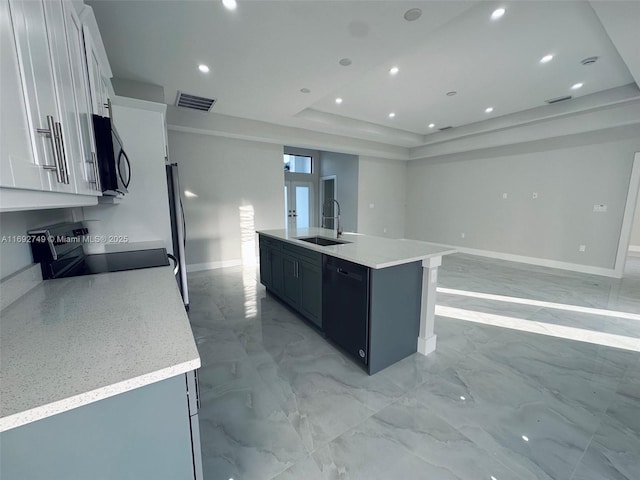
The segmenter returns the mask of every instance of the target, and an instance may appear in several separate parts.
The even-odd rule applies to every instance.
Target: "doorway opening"
[[[335,229],[335,204],[332,200],[337,200],[337,175],[321,176],[320,183],[320,204],[321,226],[328,229]]]
[[[285,224],[287,229],[292,228],[308,228],[313,226],[314,212],[314,195],[313,182],[309,181],[299,181],[285,180],[284,190],[285,208]]]

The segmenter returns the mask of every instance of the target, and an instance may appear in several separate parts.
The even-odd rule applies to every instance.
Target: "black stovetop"
[[[165,266],[169,265],[166,249],[162,248],[157,249],[139,250],[97,254],[81,255],[81,257],[67,258],[59,260],[52,265],[50,278],[61,278],[140,269],[155,267]],[[66,266],[64,260],[68,260],[69,264]]]

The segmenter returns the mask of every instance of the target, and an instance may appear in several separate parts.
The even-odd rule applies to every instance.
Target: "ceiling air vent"
[[[564,96],[546,100],[544,101],[549,104],[553,104],[565,101],[572,99],[572,96],[570,95],[566,95],[568,96]]]
[[[444,131],[454,128],[451,126],[447,126],[445,127],[439,128],[439,131]]]
[[[216,101],[216,99],[209,98],[193,95],[178,91],[178,94],[176,102],[176,106],[186,108],[192,109],[205,112],[210,112],[212,108]]]

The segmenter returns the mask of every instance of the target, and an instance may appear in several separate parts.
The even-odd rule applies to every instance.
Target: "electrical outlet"
[[[387,233],[387,228],[383,228],[383,233]]]
[[[503,199],[507,199],[508,198],[508,194],[507,193],[503,193],[502,196]]]
[[[579,252],[585,252],[586,250],[586,245],[579,245]]]
[[[607,205],[603,204],[593,205],[593,212],[602,213],[608,212],[607,211]]]
[[[538,194],[537,192],[533,192],[532,197],[533,199],[537,199],[538,198]]]
[[[369,206],[370,209],[373,209],[375,207],[374,203],[370,203]]]
[[[465,235],[465,233],[461,233],[461,238],[465,238],[466,233]]]

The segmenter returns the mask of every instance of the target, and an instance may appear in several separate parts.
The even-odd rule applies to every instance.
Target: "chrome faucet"
[[[333,219],[337,220],[336,228],[337,232],[337,238],[343,233],[341,227],[340,222],[341,210],[339,202],[335,199],[327,199],[324,203],[322,207],[322,228],[326,228],[326,219]],[[337,206],[337,216],[326,216],[325,213],[327,205],[332,205],[334,202]]]

